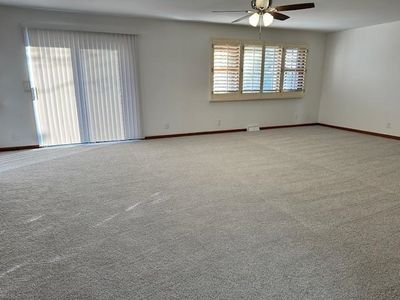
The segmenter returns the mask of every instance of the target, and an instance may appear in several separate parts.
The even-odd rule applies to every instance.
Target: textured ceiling
[[[214,14],[210,11],[225,9],[234,10],[249,9],[251,0],[0,0],[0,4],[57,10],[92,13],[163,18],[169,19],[218,23],[229,23],[242,15],[237,13],[225,14]],[[284,22],[275,21],[273,27],[297,29],[307,29],[323,31],[334,31],[377,24],[400,20],[400,0],[315,0],[316,9],[286,13],[292,18]],[[274,5],[290,4],[310,1],[294,0],[275,0]],[[242,24],[246,24],[245,20]]]

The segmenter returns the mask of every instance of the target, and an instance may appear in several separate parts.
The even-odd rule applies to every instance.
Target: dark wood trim
[[[145,140],[157,139],[168,138],[180,137],[195,136],[199,135],[220,134],[227,133],[244,132],[248,130],[246,129],[232,129],[230,130],[209,131],[201,132],[186,133],[178,134],[163,135],[149,136],[145,137]],[[285,128],[297,127],[310,126],[314,126],[319,124],[317,123],[307,123],[305,124],[286,125],[276,126],[262,127],[259,129],[264,130],[274,129]]]
[[[27,146],[22,146],[12,147],[8,147],[0,148],[0,152],[13,151],[28,150],[40,148],[40,146],[38,145],[29,145]]]
[[[298,127],[315,126],[319,124],[317,123],[307,123],[303,124],[287,125],[274,126],[262,127],[259,129],[264,130],[276,129],[289,128]]]
[[[242,132],[247,130],[245,129],[233,129],[231,130],[209,131],[201,132],[184,133],[178,134],[163,135],[149,136],[145,137],[145,140],[158,139],[170,138],[181,137],[196,136],[201,135],[220,134],[227,133]]]
[[[397,136],[379,133],[356,129],[352,128],[344,127],[333,125],[323,123],[319,123],[319,125],[331,128],[348,131],[357,133],[375,136],[379,137],[392,139],[396,140],[400,140],[400,136]]]
[[[316,126],[318,125],[336,129],[348,131],[357,133],[370,135],[379,137],[392,139],[396,140],[400,140],[400,136],[397,136],[373,132],[351,128],[333,125],[322,123],[306,123],[304,124],[286,125],[274,126],[260,127],[261,130],[266,130],[288,128],[299,127],[312,126]],[[200,135],[221,134],[226,133],[245,132],[247,129],[233,129],[229,130],[210,131],[200,132],[186,133],[178,134],[162,135],[152,136],[148,136],[143,139],[147,140],[158,139],[179,137],[196,136]],[[8,147],[0,148],[0,152],[14,151],[37,149],[41,147],[38,145],[29,145],[27,146]]]

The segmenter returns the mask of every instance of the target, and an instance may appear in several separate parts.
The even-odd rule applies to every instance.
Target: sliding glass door
[[[135,36],[129,35],[78,32],[36,29],[26,29],[25,34],[26,46],[31,84],[34,96],[34,105],[40,145],[44,146],[66,144],[92,142],[115,141],[141,138],[140,119],[136,72],[135,67]]]

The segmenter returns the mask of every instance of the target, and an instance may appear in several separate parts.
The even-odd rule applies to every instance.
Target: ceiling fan
[[[272,24],[274,19],[284,21],[290,18],[290,17],[280,12],[314,8],[316,4],[312,3],[306,3],[287,5],[272,7],[272,0],[251,0],[251,4],[252,10],[238,11],[212,11],[218,13],[236,13],[241,12],[246,13],[246,15],[233,21],[232,23],[236,23],[248,18],[250,24],[254,27],[261,26],[262,24],[266,27]]]

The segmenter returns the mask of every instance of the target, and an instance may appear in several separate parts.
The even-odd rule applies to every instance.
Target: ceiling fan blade
[[[270,12],[270,13],[274,18],[275,19],[282,21],[284,21],[290,18],[290,17],[284,14],[283,14],[276,12]]]
[[[314,8],[315,6],[315,4],[313,3],[304,3],[300,4],[286,5],[275,7],[276,11],[289,11],[298,10]]]
[[[233,21],[231,22],[233,23],[237,23],[247,18],[249,18],[249,15],[246,15]]]
[[[225,11],[211,11],[214,13],[248,13],[251,11],[245,10],[229,10]]]

